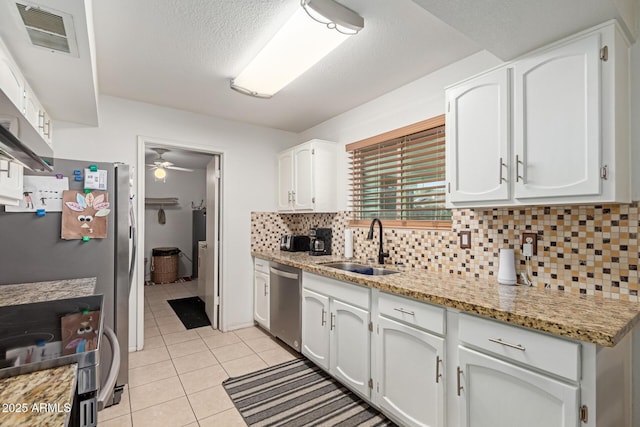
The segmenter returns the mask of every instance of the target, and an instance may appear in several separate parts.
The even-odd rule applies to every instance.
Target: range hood
[[[51,147],[11,101],[1,89],[0,91],[0,158],[14,160],[21,164],[27,168],[37,172],[48,172],[52,171],[53,150]]]
[[[41,157],[34,152],[25,144],[21,141],[8,130],[4,126],[0,126],[0,157],[8,158],[16,161],[29,169],[36,171],[53,171],[52,167]],[[54,156],[52,150],[50,157]]]

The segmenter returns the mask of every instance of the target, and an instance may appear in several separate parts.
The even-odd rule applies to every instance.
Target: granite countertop
[[[251,255],[299,268],[305,271],[378,289],[387,292],[471,313],[569,338],[609,347],[615,346],[640,320],[640,304],[592,296],[580,296],[567,294],[562,291],[521,286],[506,286],[480,279],[467,278],[415,269],[401,269],[399,274],[383,276],[369,276],[334,269],[321,264],[336,261],[344,261],[344,258],[329,256],[310,256],[305,252],[255,251]],[[351,262],[362,262],[357,260],[347,260]],[[393,265],[384,267],[394,269]]]
[[[63,426],[67,424],[76,385],[77,364],[71,364],[59,367],[7,378],[0,381],[0,426]]]
[[[65,410],[65,404],[71,406],[75,392],[77,365],[71,364],[55,368],[28,373],[7,378],[0,380],[0,426],[65,426],[69,414]],[[6,306],[93,295],[95,290],[96,277],[5,285],[0,285],[0,306]],[[51,406],[39,410],[39,404],[51,404]],[[27,411],[17,412],[23,408],[25,403]],[[15,405],[21,405],[18,409]]]
[[[39,282],[5,285],[0,285],[0,306],[5,306],[46,301],[51,300],[88,296],[93,295],[95,290],[96,280],[95,276],[90,278],[84,278]]]

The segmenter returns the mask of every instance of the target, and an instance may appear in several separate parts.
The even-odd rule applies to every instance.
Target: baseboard
[[[251,322],[238,324],[228,325],[225,329],[219,328],[223,332],[227,332],[231,331],[245,328],[253,326],[255,326],[255,324],[252,320]]]

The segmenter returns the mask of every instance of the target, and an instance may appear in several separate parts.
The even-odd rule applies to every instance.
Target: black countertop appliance
[[[300,252],[309,251],[310,247],[310,240],[309,236],[301,235],[282,235],[280,242],[280,250],[292,252]]]
[[[310,229],[309,233],[310,241],[310,245],[309,254],[314,256],[331,255],[332,237],[332,232],[331,228],[320,228],[316,227]]]

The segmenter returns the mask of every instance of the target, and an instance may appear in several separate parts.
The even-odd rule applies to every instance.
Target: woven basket
[[[157,283],[171,283],[176,281],[178,276],[179,250],[176,248],[154,248],[152,252],[153,255],[151,268],[152,278],[152,282]]]

